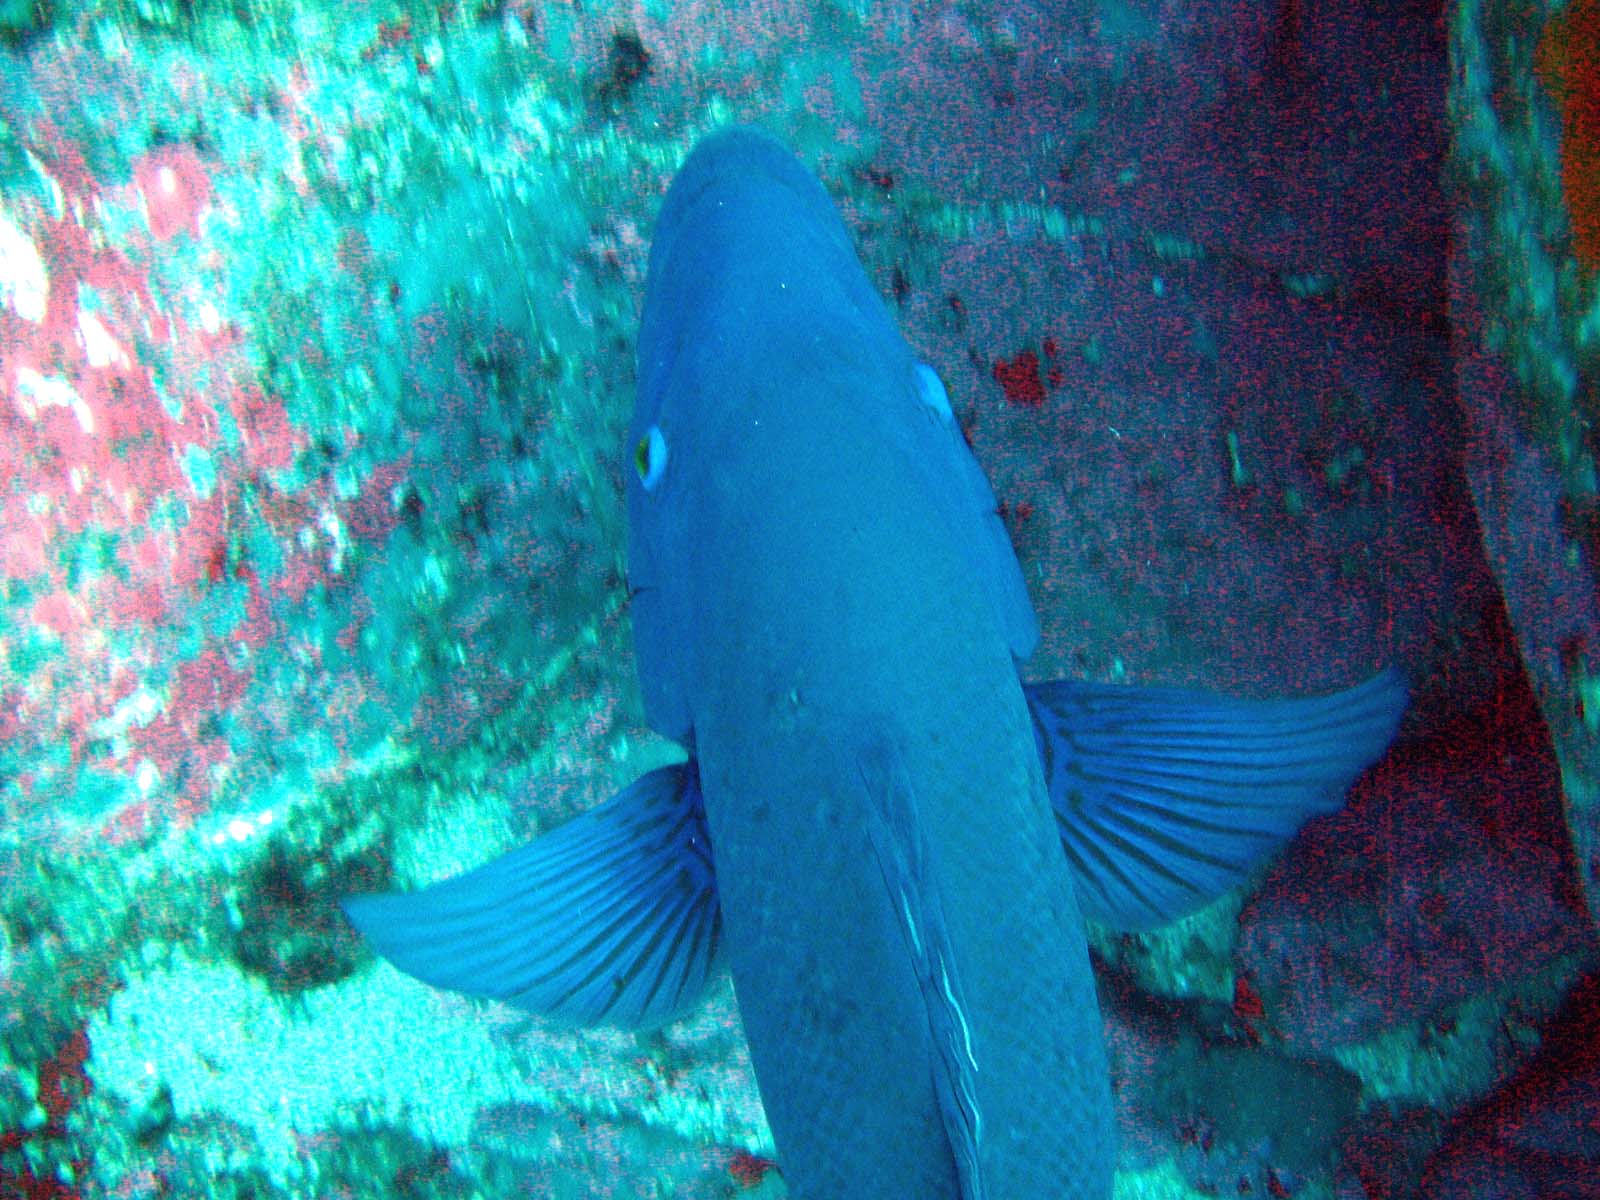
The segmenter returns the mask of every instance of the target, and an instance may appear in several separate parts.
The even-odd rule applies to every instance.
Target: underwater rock
[[[1600,617],[1595,581],[1600,577],[1592,417],[1592,299],[1587,295],[1595,264],[1594,152],[1589,135],[1597,123],[1591,57],[1597,26],[1593,4],[1576,4],[1546,25],[1531,56],[1500,32],[1507,17],[1497,5],[1471,2],[1452,20],[1454,158],[1449,174],[1460,181],[1449,255],[1452,359],[1461,414],[1463,458],[1488,560],[1495,573],[1563,773],[1566,821],[1591,919],[1600,922],[1600,735],[1594,707]]]
[[[1573,1200],[1600,1197],[1600,976],[1589,974],[1575,984],[1548,1032],[1538,1055],[1487,1098],[1452,1123],[1444,1146],[1428,1161],[1419,1195],[1430,1200]]]
[[[1380,1105],[1368,1110],[1350,1130],[1339,1150],[1339,1163],[1335,1175],[1335,1194],[1339,1200],[1394,1200],[1415,1195],[1426,1157],[1439,1143],[1442,1118],[1430,1108],[1418,1107],[1396,1112]]]
[[[1319,1050],[1358,1042],[1590,945],[1590,936],[1562,822],[1558,771],[1525,685],[1514,680],[1481,713],[1456,720],[1403,744],[1355,786],[1345,810],[1309,824],[1242,913],[1238,961],[1261,991],[1268,1024],[1299,1050]]]
[[[1338,1065],[1301,1060],[1269,1047],[1219,1038],[1208,1032],[1207,1002],[1159,998],[1140,991],[1125,974],[1112,970],[1100,972],[1099,984],[1112,1070],[1123,1169],[1143,1169],[1169,1157],[1187,1182],[1206,1195],[1286,1195],[1326,1169],[1334,1149],[1355,1122],[1360,1092],[1359,1081]]]

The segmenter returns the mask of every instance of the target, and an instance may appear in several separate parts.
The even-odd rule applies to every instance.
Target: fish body
[[[830,199],[789,154],[766,136],[737,130],[705,143],[682,172],[660,220],[641,328],[636,441],[660,429],[669,455],[657,486],[630,490],[630,570],[641,673],[660,723],[694,739],[717,871],[729,963],[766,1110],[795,1196],[955,1197],[961,1193],[939,1095],[969,1088],[976,1170],[993,1195],[1105,1194],[1113,1155],[1107,1071],[1084,935],[1050,809],[1015,663],[1036,638],[1031,611],[990,494],[947,407],[929,403],[924,375],[863,273]],[[943,941],[944,969],[961,987],[959,1006],[920,985],[909,930]],[[951,1067],[932,1043],[940,1026],[961,1040]],[[924,859],[919,877],[895,867],[895,843]],[[937,903],[943,933],[914,915]]]
[[[1238,702],[1197,693],[1022,683],[1017,670],[1037,642],[1036,621],[992,495],[933,372],[916,360],[860,266],[838,214],[816,179],[766,133],[738,128],[706,138],[677,175],[657,224],[640,330],[629,499],[631,607],[640,684],[651,725],[686,746],[688,762],[649,774],[602,807],[476,871],[417,893],[352,899],[350,916],[394,964],[430,982],[575,1020],[654,1025],[684,1010],[726,959],[789,1193],[804,1200],[1109,1196],[1116,1159],[1107,1061],[1084,933],[1084,915],[1129,927],[1160,923],[1234,885],[1313,812],[1327,811],[1392,736],[1405,696],[1392,672],[1331,698]]]

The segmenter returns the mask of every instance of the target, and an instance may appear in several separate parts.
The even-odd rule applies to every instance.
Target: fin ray
[[[431,985],[508,1003],[579,1024],[607,1023],[638,1028],[659,1027],[697,1002],[719,962],[720,913],[696,766],[692,761],[650,772],[601,805],[479,868],[418,891],[347,898],[344,911],[377,951],[399,969]]]
[[[1196,909],[1241,881],[1313,815],[1337,810],[1350,783],[1388,747],[1406,705],[1406,688],[1392,668],[1350,688],[1325,696],[1295,699],[1243,700],[1183,689],[1144,689],[1063,681],[1024,685],[1038,748],[1064,849],[1073,869],[1085,916],[1123,930],[1159,925]]]

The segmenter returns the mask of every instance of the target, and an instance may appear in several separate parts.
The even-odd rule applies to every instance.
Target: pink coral
[[[189,146],[168,145],[151,151],[134,164],[136,185],[143,197],[147,220],[152,234],[158,241],[166,241],[183,231],[197,237],[200,232],[200,218],[211,202],[212,190],[209,174],[197,153]]]

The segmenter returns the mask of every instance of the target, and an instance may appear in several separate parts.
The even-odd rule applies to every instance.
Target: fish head
[[[628,437],[629,566],[637,664],[648,716],[658,730],[683,739],[730,672],[730,661],[790,682],[803,675],[848,713],[858,702],[862,664],[930,641],[903,637],[907,624],[939,619],[940,612],[980,610],[988,628],[1024,656],[1037,638],[1033,615],[991,491],[966,445],[938,376],[912,353],[861,266],[835,206],[816,179],[783,146],[759,131],[737,128],[705,139],[681,169],[658,217],[639,337],[636,405]]]

